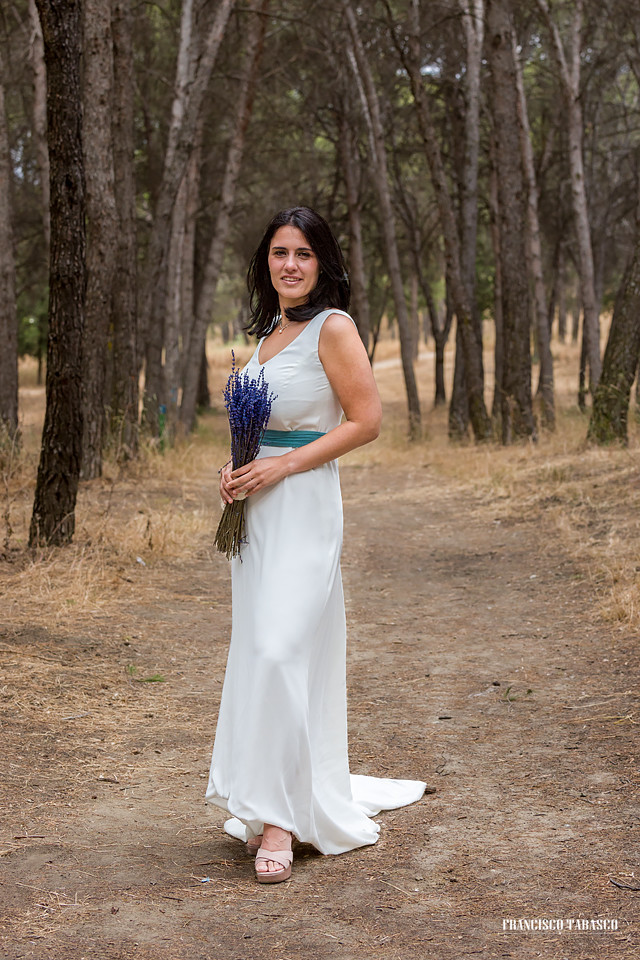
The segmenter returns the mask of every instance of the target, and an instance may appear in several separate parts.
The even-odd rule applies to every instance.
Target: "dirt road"
[[[385,466],[349,466],[342,471],[345,506],[344,578],[349,622],[350,755],[352,772],[425,779],[437,791],[409,808],[382,814],[379,844],[332,859],[299,847],[291,882],[268,888],[255,884],[245,849],[222,832],[223,813],[204,806],[203,797],[227,648],[230,614],[227,565],[201,536],[187,564],[166,562],[129,571],[112,604],[70,627],[3,627],[3,784],[1,868],[3,958],[43,960],[374,960],[475,957],[636,958],[640,951],[640,905],[637,639],[598,621],[589,583],[540,528],[444,485],[425,465],[401,475]],[[517,930],[523,920],[563,924],[563,929]],[[597,922],[618,930],[581,930]]]

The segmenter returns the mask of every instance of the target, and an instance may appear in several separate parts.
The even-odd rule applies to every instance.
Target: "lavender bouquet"
[[[272,401],[276,399],[275,395],[269,393],[269,387],[264,378],[264,368],[256,379],[251,379],[247,373],[241,375],[236,365],[235,356],[232,351],[232,370],[224,391],[225,406],[228,412],[231,440],[231,462],[234,470],[252,461],[257,455],[265,428],[270,417]],[[240,554],[240,548],[245,539],[245,499],[238,499],[229,504],[225,504],[215,537],[215,546],[230,559]]]

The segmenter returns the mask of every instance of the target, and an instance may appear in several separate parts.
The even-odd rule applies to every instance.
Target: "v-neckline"
[[[320,314],[317,314],[309,320],[304,328],[298,333],[294,339],[288,342],[283,348],[263,362],[260,361],[260,349],[266,337],[262,338],[257,347],[257,361],[260,367],[264,367],[265,365],[273,360],[295,343],[313,323]],[[326,311],[321,311],[322,313]]]

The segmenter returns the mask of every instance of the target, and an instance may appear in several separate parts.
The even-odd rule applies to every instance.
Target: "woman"
[[[253,378],[262,370],[271,391],[277,395],[258,458],[237,470],[222,467],[220,489],[223,501],[246,497],[246,543],[232,565],[232,634],[206,799],[234,815],[224,828],[256,852],[255,872],[258,882],[278,882],[291,876],[292,838],[312,844],[323,853],[335,854],[375,842],[380,828],[368,815],[415,801],[424,793],[425,783],[349,775],[347,749],[344,606],[339,563],[342,539],[342,507],[336,458],[378,437],[382,410],[368,358],[352,319],[348,316],[349,285],[341,250],[327,223],[308,207],[296,207],[278,213],[270,223],[250,265],[248,279],[253,313],[249,331],[261,337],[246,369]]]

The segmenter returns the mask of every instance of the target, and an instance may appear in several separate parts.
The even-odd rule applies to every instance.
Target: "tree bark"
[[[506,445],[519,437],[535,438],[536,431],[531,399],[530,310],[528,279],[522,265],[526,262],[527,199],[522,167],[518,114],[518,106],[511,18],[508,0],[487,0],[487,37],[492,85],[491,108],[496,138],[500,148],[497,153],[502,279],[502,305],[504,332],[504,361],[501,403],[502,425],[502,440]]]
[[[205,341],[202,352],[197,395],[196,400],[198,410],[206,410],[211,408],[211,399],[208,382],[208,362]]]
[[[392,288],[400,336],[401,356],[407,399],[409,420],[409,436],[413,441],[421,437],[421,417],[420,404],[414,370],[411,332],[402,276],[397,240],[395,218],[390,191],[385,142],[378,92],[359,32],[357,18],[350,0],[341,0],[347,22],[351,42],[349,50],[353,69],[360,87],[363,108],[371,142],[373,175],[380,205],[387,262]]]
[[[465,34],[466,56],[466,66],[464,86],[465,108],[464,148],[465,152],[461,181],[462,193],[460,209],[461,233],[460,255],[462,276],[472,310],[475,315],[477,225],[478,215],[478,167],[480,132],[480,74],[484,29],[484,0],[460,0],[463,13],[462,20]]]
[[[74,0],[37,0],[43,32],[47,78],[48,143],[50,164],[51,240],[49,295],[49,334],[48,341],[45,420],[29,538],[30,546],[67,543],[72,539],[75,523],[75,507],[80,469],[82,437],[82,351],[86,286],[85,239],[86,206],[81,128],[82,102],[80,82],[81,43],[80,5]]]
[[[8,436],[10,442],[18,433],[18,324],[17,320],[11,203],[11,185],[13,177],[10,153],[4,96],[4,67],[0,52],[0,447]]]
[[[600,444],[618,441],[626,444],[628,440],[628,416],[631,390],[640,358],[640,230],[638,230],[632,261],[623,279],[615,307],[604,357],[602,374],[595,396],[588,431],[588,439]]]
[[[438,330],[438,334],[434,337],[435,341],[435,387],[434,406],[436,407],[446,405],[446,393],[444,371],[444,362],[445,348],[449,331],[445,324],[444,328]],[[451,318],[451,312],[448,317]]]
[[[534,322],[540,365],[540,372],[538,392],[542,401],[542,423],[549,430],[555,430],[555,413],[553,363],[550,346],[550,329],[548,321],[545,288],[544,283],[538,212],[538,192],[523,76],[514,33],[512,34],[513,52],[513,59],[517,89],[517,102],[522,160],[527,196],[527,262],[530,272],[534,303]]]
[[[201,175],[202,143],[201,135],[194,146],[186,172],[187,192],[185,215],[185,226],[182,247],[181,281],[179,294],[182,323],[182,366],[188,353],[196,302],[195,295],[196,220],[199,209]],[[182,367],[180,384],[182,386]]]
[[[340,119],[340,133],[339,150],[344,178],[349,222],[349,261],[353,314],[361,338],[369,354],[370,347],[370,314],[367,290],[362,231],[361,211],[357,172],[359,163],[357,156],[357,145],[353,135],[351,123],[345,110]]]
[[[559,341],[562,343],[566,342],[567,324],[566,291],[564,261],[564,251],[562,243],[559,250],[559,259],[557,267],[557,281],[558,285],[557,300],[557,307],[558,321],[557,332]]]
[[[497,435],[501,434],[502,388],[503,376],[503,346],[502,275],[502,259],[500,235],[500,219],[497,158],[499,149],[496,139],[496,132],[493,128],[490,132],[489,149],[489,210],[490,228],[494,262],[494,288],[493,292],[495,336],[494,355],[494,389],[492,405],[492,418]]]
[[[137,284],[136,197],[134,169],[134,71],[131,0],[112,0],[112,25],[114,68],[113,115],[112,123],[116,205],[118,230],[117,236],[116,266],[118,282],[114,284],[111,317],[113,344],[113,367],[111,407],[111,432],[117,439],[118,457],[124,459],[134,458],[138,451],[138,413],[139,401],[137,317]]]
[[[173,98],[163,174],[159,196],[156,202],[154,226],[150,243],[158,239],[160,244],[158,255],[162,258],[162,271],[157,270],[157,264],[149,263],[150,277],[156,276],[149,296],[143,302],[141,322],[145,354],[144,412],[147,425],[153,434],[157,432],[159,407],[167,403],[165,374],[175,373],[174,384],[169,385],[169,393],[175,388],[175,406],[177,410],[177,365],[174,360],[174,325],[175,313],[170,302],[172,289],[171,274],[176,265],[176,238],[178,227],[176,207],[184,193],[183,187],[187,157],[175,172],[173,166],[178,166],[177,147],[190,85],[193,81],[196,62],[197,41],[194,37],[194,0],[185,0],[182,4]],[[167,342],[169,351],[169,370],[163,369],[162,354]],[[198,116],[197,127],[199,132],[202,120]],[[165,218],[165,208],[169,207]]]
[[[196,137],[196,133],[206,92],[222,40],[235,0],[220,0],[197,60],[192,49],[192,13],[191,0],[186,0],[182,13],[180,53],[176,70],[176,88],[162,180],[155,210],[147,257],[146,279],[141,310],[141,329],[143,340],[147,343],[145,381],[145,420],[154,434],[158,428],[158,405],[163,394],[162,367],[163,324],[166,299],[166,270],[173,208]]]
[[[463,89],[465,103],[464,118],[464,157],[460,179],[460,269],[465,287],[481,364],[482,360],[482,325],[476,302],[476,263],[478,207],[478,164],[480,132],[480,74],[484,29],[484,0],[460,0],[465,38],[466,59]],[[456,330],[456,347],[454,377],[449,420],[450,436],[461,439],[467,435],[470,416],[464,357],[464,343],[460,326],[460,336]],[[484,369],[482,375],[484,384]]]
[[[562,238],[558,238],[555,248],[552,267],[552,282],[547,311],[547,323],[549,331],[550,341],[553,335],[553,326],[557,310],[558,322],[557,328],[558,338],[561,343],[565,343],[567,328],[567,317],[564,260],[564,244]]]
[[[92,479],[101,475],[103,438],[106,416],[105,375],[107,339],[112,309],[111,301],[114,283],[117,252],[117,216],[115,196],[111,122],[113,111],[113,58],[110,3],[99,0],[84,0],[83,95],[83,141],[86,189],[87,231],[87,288],[85,314],[85,340],[83,350],[83,398],[84,410],[81,478]]]
[[[417,271],[413,268],[410,272],[409,277],[410,299],[410,307],[409,314],[410,320],[411,340],[412,354],[414,363],[418,361],[420,338],[420,320],[418,294],[419,292],[419,283]]]
[[[456,320],[456,328],[454,370],[452,389],[448,420],[448,431],[450,439],[460,441],[468,439],[468,432],[470,417],[464,359],[464,340],[462,327]]]
[[[30,49],[29,53],[33,75],[34,96],[33,101],[33,134],[35,142],[42,210],[43,227],[47,260],[48,259],[50,243],[50,207],[49,184],[49,161],[47,143],[47,123],[46,108],[47,84],[42,31],[35,0],[29,0],[29,21],[31,34]]]
[[[580,64],[583,0],[574,0],[574,9],[570,29],[571,38],[568,62],[559,30],[552,17],[547,0],[536,0],[551,36],[551,46],[558,68],[567,115],[572,202],[575,222],[580,280],[580,291],[584,314],[583,333],[589,368],[589,389],[593,395],[599,379],[601,370],[599,338],[599,318],[595,290],[593,257],[583,159],[583,125],[580,86]]]
[[[190,431],[195,423],[197,394],[202,353],[206,340],[206,334],[211,318],[211,312],[221,268],[242,160],[246,133],[253,106],[253,101],[266,28],[266,15],[270,0],[260,0],[259,4],[251,9],[251,22],[248,33],[243,73],[238,99],[236,119],[228,151],[216,222],[207,257],[202,285],[199,293],[187,355],[185,359],[182,400],[180,408],[180,421],[185,431]]]
[[[449,336],[452,319],[451,311],[447,310],[445,321],[440,321],[429,283],[423,269],[423,232],[427,234],[432,230],[428,223],[422,223],[417,211],[415,199],[406,188],[403,179],[402,173],[397,162],[397,151],[393,149],[395,181],[395,189],[400,201],[399,208],[404,221],[410,254],[411,277],[416,279],[418,288],[422,293],[427,305],[427,312],[424,317],[423,332],[425,345],[428,341],[429,331],[433,335],[435,343],[435,407],[446,403],[446,397],[444,379],[444,350]],[[416,319],[413,324],[416,329],[416,341],[414,359],[418,354],[419,325]],[[466,414],[465,430],[468,423],[468,405],[466,405],[466,388],[463,384],[463,392]],[[412,298],[415,292],[413,287]]]
[[[453,207],[433,119],[420,68],[420,48],[418,26],[419,0],[412,0],[413,25],[409,42],[409,55],[404,58],[404,65],[409,75],[420,130],[438,206],[444,241],[447,279],[460,332],[469,405],[469,416],[476,440],[482,441],[491,439],[491,423],[484,403],[484,380],[481,351],[474,330],[472,312],[462,274],[460,248]]]
[[[192,168],[188,163],[187,171],[178,191],[172,214],[170,242],[168,251],[166,276],[167,292],[164,322],[164,343],[163,394],[166,407],[165,441],[173,443],[178,423],[182,360],[180,351],[182,326],[181,309],[183,257],[186,228],[187,208],[190,186],[188,180],[188,173]]]

